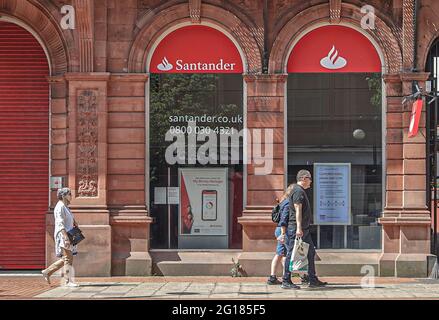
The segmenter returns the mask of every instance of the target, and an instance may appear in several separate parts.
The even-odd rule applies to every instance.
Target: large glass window
[[[242,74],[152,74],[150,80],[150,128],[149,132],[150,156],[150,211],[154,221],[151,227],[151,248],[239,248],[243,245],[241,227],[236,220],[242,213],[243,180],[242,139],[240,139],[237,151],[240,157],[234,162],[230,159],[231,149],[220,143],[222,136],[238,132],[243,128],[243,93]],[[195,173],[197,181],[214,178],[205,176],[209,169],[222,170],[227,176],[223,190],[227,190],[227,197],[207,183],[197,191],[200,195],[190,195],[185,200],[174,195],[174,199],[169,201],[170,192],[176,187],[181,191],[182,169],[194,169],[198,170],[186,170],[187,178]],[[179,135],[185,138],[184,151],[180,155],[184,161],[170,164],[166,157],[166,153]],[[214,229],[226,230],[227,244],[215,245],[215,238],[209,236],[209,226]],[[189,135],[196,134],[196,153],[189,149]],[[210,141],[215,148],[202,148],[208,140],[212,139],[212,135],[216,137],[216,141]],[[200,153],[211,159],[207,164],[200,158]],[[226,163],[220,161],[225,152],[229,155]],[[189,190],[188,181],[184,180],[185,187]],[[220,214],[226,214],[224,220],[220,219]],[[187,242],[188,239],[199,239],[194,242]],[[202,134],[211,136],[198,139]],[[228,226],[220,226],[224,222]],[[227,199],[225,204],[221,199]],[[166,140],[167,135],[172,138]],[[179,152],[174,150],[173,155]]]
[[[350,185],[344,189],[350,199],[350,222],[344,225],[336,224],[313,224],[311,232],[317,247],[324,249],[337,249],[341,248],[360,249],[381,249],[381,228],[376,222],[383,209],[382,160],[382,126],[381,73],[295,73],[288,76],[288,182],[295,182],[297,172],[301,169],[308,169],[313,175],[313,185],[308,194],[311,203],[315,209],[314,192],[321,182],[313,171],[316,163],[325,164],[350,164]],[[319,195],[318,201],[326,201],[325,196]]]

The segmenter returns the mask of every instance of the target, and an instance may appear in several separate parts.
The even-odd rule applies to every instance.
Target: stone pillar
[[[258,258],[257,252],[273,252],[275,245],[274,231],[275,225],[271,219],[271,211],[275,203],[275,199],[281,196],[285,187],[285,164],[284,109],[286,84],[287,76],[276,74],[264,75],[249,75],[244,77],[247,86],[247,126],[251,139],[251,143],[247,145],[247,156],[248,160],[247,171],[247,189],[243,191],[246,195],[246,205],[242,216],[237,220],[243,227],[243,252],[239,259],[244,268],[250,274],[259,274],[258,270],[253,270],[255,263],[250,261]],[[259,158],[255,154],[255,132],[251,129],[260,129],[264,138],[264,130],[272,130],[273,141],[266,141],[263,137],[261,148],[263,156],[272,148],[273,157],[272,170],[266,174],[258,174],[263,165],[258,165]]]
[[[424,87],[428,74],[424,73],[404,73],[400,75],[385,75],[384,80],[386,84],[387,105],[386,164],[386,201],[383,216],[379,221],[383,226],[383,252],[380,258],[380,276],[417,277],[427,277],[427,260],[430,253],[430,217],[426,202],[426,170],[425,111],[422,115],[418,136],[411,138],[407,138],[411,112],[411,104],[402,105],[402,95],[408,95],[412,93],[412,81],[417,80],[420,86]]]
[[[51,177],[61,177],[65,186],[68,181],[68,143],[67,139],[68,125],[67,99],[68,95],[67,90],[67,84],[64,76],[53,76],[48,79],[50,86],[50,92],[51,96],[50,103],[50,118],[51,122],[50,131],[50,146],[51,150],[50,157],[50,173]],[[58,259],[55,255],[54,234],[54,220],[53,209],[57,202],[57,189],[52,189],[50,195],[50,208],[46,215],[46,266],[51,265],[54,261]]]
[[[72,202],[70,206],[80,227],[86,238],[78,248],[79,252],[74,265],[76,276],[111,276],[111,232],[109,211],[107,207],[107,87],[110,73],[68,73],[64,76],[68,83],[68,171],[68,186],[72,191]]]
[[[152,259],[149,253],[150,243],[150,226],[152,218],[148,216],[147,205],[149,190],[149,182],[147,164],[150,155],[145,148],[148,137],[148,130],[145,120],[145,87],[148,76],[144,74],[112,74],[109,82],[108,103],[108,160],[109,164],[108,175],[108,184],[110,219],[110,223],[112,227],[112,275],[140,276],[151,275],[152,269]]]

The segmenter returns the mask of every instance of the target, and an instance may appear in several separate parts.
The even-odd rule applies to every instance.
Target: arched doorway
[[[46,54],[37,39],[29,32],[23,28],[13,23],[0,21],[0,28],[0,269],[42,269],[45,265],[45,215],[48,209],[49,195],[49,85],[46,77],[50,75]]]
[[[381,227],[376,223],[383,209],[383,158],[382,147],[383,141],[381,59],[374,46],[366,36],[352,28],[340,25],[317,26],[307,32],[295,42],[291,50],[287,64],[288,79],[287,90],[287,99],[288,183],[294,182],[297,172],[302,169],[308,169],[313,175],[313,190],[308,194],[314,213],[311,235],[318,249],[381,249]]]
[[[243,165],[242,139],[234,139],[244,127],[243,77],[244,65],[241,54],[233,41],[221,31],[209,25],[185,25],[177,27],[162,37],[149,58],[148,69],[150,73],[149,88],[149,139],[150,197],[149,208],[155,223],[151,226],[151,248],[156,249],[219,249],[238,248],[242,246],[242,237],[241,226],[237,222],[237,218],[242,214],[243,204]]]

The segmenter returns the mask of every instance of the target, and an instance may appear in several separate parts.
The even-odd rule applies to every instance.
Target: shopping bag
[[[309,248],[309,244],[303,241],[302,238],[296,238],[295,241],[291,258],[289,266],[289,270],[293,273],[304,274],[304,273],[308,273],[308,261],[307,256]]]

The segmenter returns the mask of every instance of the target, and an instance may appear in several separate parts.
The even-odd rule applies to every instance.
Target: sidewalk
[[[52,286],[47,285],[41,277],[37,276],[27,277],[15,276],[11,277],[0,277],[0,299],[164,299],[168,300],[183,299],[321,299],[431,299],[439,299],[439,281],[427,279],[391,278],[375,278],[375,288],[362,288],[361,283],[361,277],[321,277],[330,284],[325,288],[319,289],[309,289],[304,287],[299,290],[282,290],[279,285],[266,285],[266,278],[196,277],[122,277],[100,278],[77,278],[76,280],[81,286],[77,288],[64,288],[59,286],[59,278],[52,278]]]

